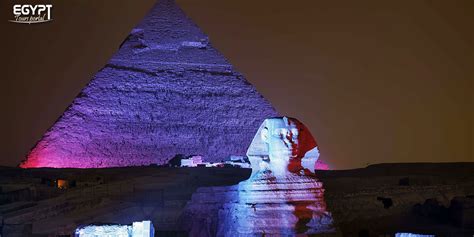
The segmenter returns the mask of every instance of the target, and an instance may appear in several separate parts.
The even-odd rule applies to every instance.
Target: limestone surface
[[[165,163],[177,154],[192,155],[201,155],[205,161],[220,161],[232,155],[244,155],[255,131],[264,118],[277,115],[275,110],[256,90],[211,44],[208,37],[193,23],[172,0],[160,0],[142,21],[132,31],[109,62],[98,72],[57,121],[45,134],[20,165],[24,168],[37,167],[63,167],[86,168],[148,165]]]

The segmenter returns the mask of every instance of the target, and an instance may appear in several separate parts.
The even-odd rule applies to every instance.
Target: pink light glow
[[[318,161],[316,163],[315,169],[318,170],[329,170],[331,169],[329,165],[321,160],[322,159],[318,159]]]
[[[66,158],[68,157],[74,156],[54,147],[49,146],[45,141],[40,141],[34,149],[30,153],[27,160],[25,160],[20,163],[19,167],[24,168],[40,168],[44,167],[55,168],[91,168],[86,162],[80,162],[80,160],[68,159]],[[62,146],[66,146],[69,144],[65,144]],[[94,159],[87,159],[90,160]]]

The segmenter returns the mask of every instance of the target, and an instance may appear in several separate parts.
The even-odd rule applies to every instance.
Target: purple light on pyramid
[[[41,167],[61,167],[88,168],[147,165],[152,164],[162,164],[177,154],[200,155],[207,161],[219,161],[233,155],[244,155],[258,126],[265,118],[278,115],[275,110],[240,73],[236,72],[233,67],[210,43],[208,38],[180,9],[173,1],[162,0],[155,5],[141,23],[134,28],[113,57],[92,79],[53,126],[45,134],[20,165],[24,168]]]

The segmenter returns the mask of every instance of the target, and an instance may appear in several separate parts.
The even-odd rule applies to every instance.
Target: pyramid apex
[[[207,40],[208,37],[191,19],[187,17],[183,10],[178,6],[174,0],[159,0],[152,8],[138,25],[134,29],[134,31],[144,30],[144,39],[156,43],[177,43],[183,41],[191,41]]]
[[[209,37],[184,13],[174,0],[159,0],[151,9],[143,19],[136,27],[132,29],[127,39],[123,42],[119,51],[114,59],[129,61],[137,61],[173,63],[179,62],[190,63],[213,64],[230,66],[226,59],[212,47],[209,41]]]

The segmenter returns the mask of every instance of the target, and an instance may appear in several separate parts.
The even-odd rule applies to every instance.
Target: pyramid
[[[194,155],[201,155],[205,161],[220,161],[232,155],[244,155],[258,127],[265,118],[279,115],[275,110],[239,72],[210,44],[209,39],[184,13],[172,0],[161,0],[155,5],[144,19],[131,32],[121,45],[118,51],[106,65],[95,75],[58,120],[45,134],[19,166],[25,168],[44,167],[67,168],[88,168],[138,166],[165,163],[177,154]]]

